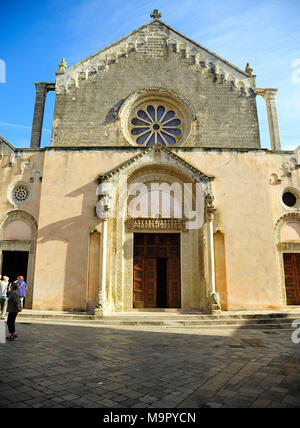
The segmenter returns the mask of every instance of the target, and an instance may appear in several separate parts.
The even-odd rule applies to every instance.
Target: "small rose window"
[[[165,106],[159,105],[157,106],[153,105],[149,105],[142,109],[138,110],[135,116],[131,121],[132,128],[131,133],[137,144],[145,146],[151,146],[157,143],[167,146],[175,146],[182,135],[182,123],[175,111]]]
[[[7,196],[10,203],[11,203],[15,206],[22,206],[26,204],[30,201],[32,193],[32,192],[31,188],[29,184],[25,182],[20,182],[12,184],[9,188]]]

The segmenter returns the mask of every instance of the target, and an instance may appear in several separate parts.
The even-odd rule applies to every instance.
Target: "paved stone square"
[[[109,328],[47,323],[19,323],[17,324],[18,340],[0,345],[1,367],[5,368],[5,376],[1,376],[0,393],[0,407],[34,407],[133,408],[145,407],[149,408],[230,407],[300,407],[300,346],[291,342],[291,331],[215,330],[148,328]]]

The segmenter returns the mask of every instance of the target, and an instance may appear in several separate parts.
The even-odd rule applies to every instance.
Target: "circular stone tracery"
[[[188,101],[179,94],[171,90],[164,88],[153,88],[151,89],[143,89],[129,96],[124,102],[120,108],[118,115],[122,131],[125,138],[129,144],[146,147],[152,146],[157,143],[168,147],[180,146],[186,142],[190,135],[192,128],[193,121],[196,117],[195,112],[193,108]]]
[[[141,107],[131,121],[132,128],[131,131],[131,135],[135,137],[136,143],[140,145],[151,146],[157,143],[159,143],[165,146],[172,145],[176,145],[179,139],[182,135],[182,122],[179,118],[177,113],[170,107],[162,105],[151,104],[151,105]]]
[[[22,206],[26,204],[30,201],[32,193],[31,188],[29,184],[25,182],[18,182],[9,186],[8,192],[7,196],[10,203],[15,206]]]
[[[25,188],[25,186],[19,186],[14,190],[13,197],[17,202],[25,202],[29,197],[30,192],[29,192],[28,188]]]

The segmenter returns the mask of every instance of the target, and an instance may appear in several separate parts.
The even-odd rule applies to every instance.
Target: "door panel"
[[[169,258],[168,261],[168,273],[167,277],[168,281],[168,308],[181,308],[181,281],[180,262],[180,258]]]
[[[164,267],[165,271],[164,276],[168,279],[164,280],[166,289],[166,296],[164,305],[169,308],[181,308],[181,284],[180,261],[180,234],[161,234],[156,233],[152,234],[135,234],[134,241],[134,277],[133,304],[134,308],[157,308],[158,303],[157,296],[158,265],[161,270],[162,264],[157,261],[166,260]]]
[[[144,260],[146,259],[140,258],[135,258],[134,261],[134,265],[133,294],[133,307],[136,308],[144,308]]]
[[[286,286],[287,304],[290,305],[300,305],[300,254],[283,254],[284,259],[285,281]]]
[[[157,292],[156,269],[156,259],[147,259],[146,257],[145,262],[144,272],[145,278],[145,308],[153,308],[157,307]]]

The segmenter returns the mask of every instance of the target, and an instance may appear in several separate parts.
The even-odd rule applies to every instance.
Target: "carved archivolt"
[[[3,240],[4,231],[6,226],[12,222],[16,220],[21,220],[25,222],[30,226],[32,234],[31,233],[32,239],[33,240],[37,239],[36,238],[37,232],[37,221],[34,216],[25,211],[17,210],[7,212],[0,217],[0,240]]]
[[[299,221],[300,223],[300,213],[299,211],[295,211],[293,212],[289,212],[282,215],[278,218],[275,224],[276,236],[276,243],[278,246],[281,242],[281,231],[284,224],[290,221]]]

